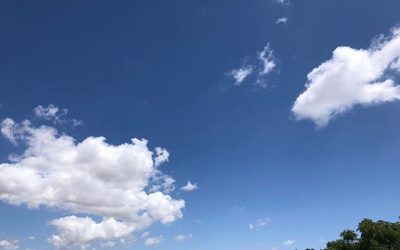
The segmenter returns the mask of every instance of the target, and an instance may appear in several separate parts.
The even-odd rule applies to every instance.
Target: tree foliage
[[[395,222],[393,223],[380,220],[376,222],[369,219],[365,219],[359,223],[357,231],[358,231],[360,236],[354,231],[350,230],[345,230],[340,234],[341,238],[332,242],[328,242],[326,250],[400,250],[400,222]]]

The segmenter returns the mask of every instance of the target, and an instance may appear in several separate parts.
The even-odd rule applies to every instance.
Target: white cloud
[[[246,207],[244,206],[235,206],[231,208],[230,212],[235,215],[239,214],[245,211],[246,209]]]
[[[235,84],[236,86],[240,86],[241,84],[245,79],[247,77],[254,72],[252,66],[244,66],[244,67],[237,69],[232,70],[230,73],[230,74],[235,80]]]
[[[152,177],[152,185],[149,189],[150,192],[154,192],[161,191],[165,193],[170,193],[175,190],[175,181],[172,177],[159,173],[161,174],[156,174],[156,175]]]
[[[332,58],[311,71],[307,76],[308,80],[305,91],[298,96],[293,106],[292,111],[297,119],[312,119],[318,127],[326,126],[330,120],[338,115],[344,113],[357,105],[365,106],[388,102],[400,99],[400,88],[390,76],[390,70],[400,71],[398,66],[400,55],[400,28],[395,28],[389,37],[380,37],[374,41],[369,49],[355,49],[348,47],[339,47],[334,50]]]
[[[289,5],[290,4],[290,0],[274,0],[274,2],[282,5]]]
[[[17,145],[17,141],[16,134],[18,134],[18,132],[16,130],[20,129],[19,128],[15,126],[15,122],[12,119],[8,118],[1,122],[1,131],[2,135],[15,145]]]
[[[144,243],[146,244],[144,245],[153,245],[160,244],[162,242],[163,238],[162,236],[159,236],[155,237],[147,238]]]
[[[130,226],[124,223],[119,222],[112,218],[106,219],[99,223],[94,221],[88,217],[83,218],[74,216],[70,216],[50,221],[49,224],[57,228],[57,234],[52,235],[48,240],[56,249],[64,249],[76,246],[80,246],[82,248],[88,247],[93,240],[100,240],[108,242],[111,240],[127,237],[135,230],[135,226]]]
[[[273,51],[270,47],[270,44],[268,43],[261,52],[258,53],[258,58],[262,63],[262,68],[259,72],[259,75],[264,76],[262,75],[266,75],[272,71],[276,66],[273,55]]]
[[[107,241],[101,244],[100,246],[103,248],[110,248],[115,246],[116,244],[116,242],[114,241],[109,241],[111,240]]]
[[[279,18],[274,22],[277,24],[284,24],[288,22],[288,18],[284,17],[280,18]]]
[[[38,106],[34,108],[34,115],[38,118],[42,119],[56,123],[64,123],[68,122],[72,124],[73,126],[77,126],[82,125],[82,121],[81,121],[74,119],[68,119],[64,118],[68,113],[68,109],[61,109],[56,106],[52,104],[49,104],[48,107],[43,107],[42,105],[38,105]]]
[[[269,74],[276,68],[276,64],[272,49],[271,48],[269,42],[263,49],[263,50],[257,53],[257,57],[250,60],[251,63],[238,69],[235,69],[228,73],[228,75],[234,77],[235,81],[234,85],[239,86],[249,77],[253,75],[257,75],[253,79],[255,78],[255,85],[261,87],[267,87],[266,76]]]
[[[175,236],[174,239],[179,242],[184,242],[182,241],[190,240],[192,238],[192,234],[186,234],[188,235],[182,234]]]
[[[293,240],[288,240],[283,243],[286,247],[287,246],[291,245],[296,241]]]
[[[186,203],[182,200],[175,200],[169,195],[160,191],[151,192],[155,180],[167,179],[166,183],[171,183],[172,177],[163,174],[156,166],[167,160],[165,148],[162,154],[149,150],[146,139],[132,139],[131,143],[126,143],[119,145],[108,144],[103,137],[89,137],[80,142],[65,134],[58,134],[56,129],[48,126],[34,127],[27,121],[21,123],[16,123],[11,119],[7,119],[1,123],[1,131],[6,138],[17,141],[22,141],[27,147],[23,154],[12,157],[12,162],[0,164],[0,200],[13,205],[25,205],[31,208],[36,208],[41,205],[51,208],[57,208],[73,213],[81,213],[103,217],[103,222],[97,223],[89,218],[67,217],[49,222],[57,228],[58,233],[49,240],[55,245],[67,245],[76,242],[85,245],[88,241],[99,238],[106,240],[124,235],[119,229],[124,228],[123,232],[127,233],[143,229],[158,221],[164,224],[170,223],[182,217],[182,210]],[[95,228],[97,232],[93,235],[76,233],[83,228]],[[98,234],[104,229],[109,234]]]
[[[42,105],[38,105],[38,106],[34,108],[34,113],[36,117],[41,118],[47,120],[53,120],[51,119],[59,120],[59,117],[62,116],[66,115],[68,111],[67,109],[63,109],[61,110],[57,107],[52,104],[51,104],[47,107],[43,107]]]
[[[192,184],[190,181],[190,179],[185,186],[181,187],[181,190],[189,192],[193,191],[197,189],[198,189],[198,187],[197,183]]]
[[[36,237],[31,235],[31,236],[28,237],[29,240],[36,240]]]
[[[147,238],[150,234],[150,233],[146,231],[147,232],[143,232],[141,236],[143,238]]]
[[[271,221],[269,217],[262,219],[258,219],[255,223],[251,223],[250,222],[249,227],[251,230],[261,228],[269,224],[270,224]]]
[[[19,249],[18,239],[17,241],[16,239],[11,241],[5,240],[1,240],[0,243],[0,248],[7,250],[18,249]]]
[[[168,161],[169,157],[169,153],[165,148],[157,147],[155,149],[156,156],[154,158],[154,162],[156,167],[160,166],[163,163]]]

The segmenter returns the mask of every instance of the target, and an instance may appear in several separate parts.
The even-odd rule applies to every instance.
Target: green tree
[[[360,233],[360,237],[358,239],[357,233],[351,230],[345,230],[340,234],[341,238],[337,240],[327,243],[327,250],[400,250],[400,222],[395,222],[393,223],[380,220],[376,222],[369,219],[365,219],[359,223],[357,231]]]

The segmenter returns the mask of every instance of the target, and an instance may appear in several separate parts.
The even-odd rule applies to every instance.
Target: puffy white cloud
[[[167,185],[173,185],[173,178],[164,174],[156,167],[169,158],[166,150],[161,148],[153,152],[147,146],[147,140],[132,139],[131,143],[126,143],[119,145],[112,145],[107,143],[104,137],[89,137],[80,142],[65,134],[59,134],[56,129],[48,126],[34,127],[28,122],[16,123],[10,119],[5,119],[1,125],[1,130],[4,136],[12,141],[22,141],[27,147],[23,154],[13,157],[11,163],[0,163],[0,200],[15,205],[25,204],[30,208],[36,208],[42,205],[51,208],[58,208],[73,213],[81,213],[103,217],[103,222],[97,223],[89,218],[67,217],[51,221],[50,225],[56,226],[58,234],[51,237],[50,242],[57,246],[70,245],[73,241],[83,245],[94,239],[109,240],[137,230],[143,229],[158,221],[164,224],[170,223],[182,217],[182,210],[185,205],[185,201],[174,199],[169,195],[160,191],[154,191],[153,185],[157,185],[161,182]],[[91,234],[79,233],[85,229],[90,229]]]
[[[11,241],[5,240],[1,240],[0,243],[0,248],[7,250],[18,249],[19,249],[18,239],[17,241],[16,239]]]
[[[249,225],[249,229],[252,229],[250,230],[261,228],[269,224],[270,224],[271,221],[269,217],[266,218],[260,219],[259,219],[254,223],[250,223]]]
[[[160,244],[162,242],[163,238],[162,236],[157,236],[155,237],[147,238],[144,243],[146,244],[144,245],[153,245]]]
[[[288,18],[284,17],[280,18],[279,18],[274,22],[277,24],[283,24],[288,22]]]
[[[400,88],[391,77],[390,71],[400,71],[399,65],[400,51],[400,28],[395,28],[389,37],[380,37],[374,40],[370,48],[366,50],[362,49],[355,49],[348,47],[339,47],[334,50],[332,58],[311,71],[307,77],[306,89],[302,94],[298,96],[292,108],[292,111],[297,119],[312,119],[319,127],[327,125],[329,121],[338,115],[348,111],[356,105],[368,106],[400,99]]]
[[[57,234],[52,235],[48,240],[56,249],[65,249],[70,247],[79,246],[83,248],[89,246],[90,242],[97,240],[101,240],[108,242],[111,240],[127,237],[135,230],[135,227],[119,222],[112,218],[106,219],[99,223],[94,221],[88,217],[83,217],[70,216],[50,221],[49,224],[55,226],[57,230]]]
[[[185,186],[181,187],[181,190],[189,192],[193,191],[197,189],[198,189],[198,187],[197,183],[194,183],[194,184],[190,182],[190,179]]]
[[[192,238],[192,234],[186,234],[188,235],[182,234],[175,236],[174,239],[179,242],[184,242],[182,241],[190,240]]]
[[[43,119],[48,121],[52,121],[55,123],[64,123],[68,122],[72,124],[73,126],[77,126],[82,125],[82,121],[81,121],[74,119],[67,119],[63,118],[68,114],[68,109],[61,109],[56,106],[52,104],[49,104],[48,107],[43,107],[45,106],[39,105],[33,109],[34,115],[38,118]]]
[[[295,241],[293,240],[286,240],[283,244],[286,246],[292,245]]]
[[[244,66],[244,67],[237,69],[232,70],[230,73],[231,76],[235,79],[235,83],[234,84],[238,86],[241,85],[241,84],[245,79],[247,77],[254,72],[252,66]]]

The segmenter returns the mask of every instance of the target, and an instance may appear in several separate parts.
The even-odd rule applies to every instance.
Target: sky
[[[327,241],[336,239],[343,229],[355,229],[363,218],[398,221],[400,204],[400,137],[398,131],[400,123],[400,18],[398,0],[320,0],[122,1],[44,1],[1,1],[0,6],[0,129],[0,249],[127,249],[198,250],[286,250],[324,247]]]

